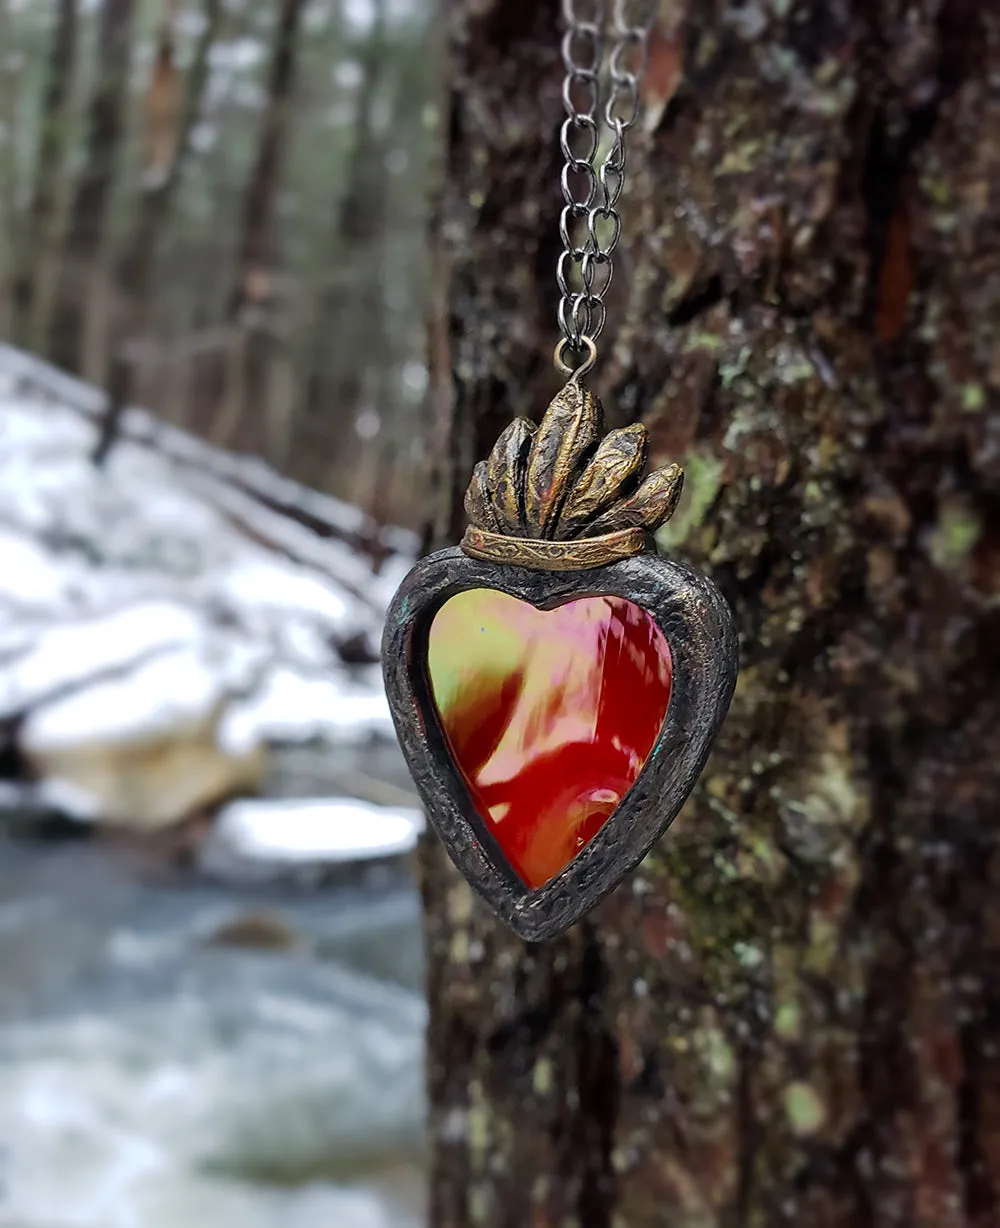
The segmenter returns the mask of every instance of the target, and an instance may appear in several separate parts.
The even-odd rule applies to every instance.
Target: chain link
[[[607,314],[604,299],[613,278],[613,254],[621,236],[622,224],[617,205],[624,183],[627,132],[637,123],[641,109],[640,86],[648,60],[648,37],[655,13],[655,0],[644,0],[641,19],[630,17],[631,0],[613,0],[613,28],[607,68],[610,86],[602,117],[600,109],[601,81],[606,38],[607,0],[561,0],[566,30],[561,44],[564,69],[563,99],[566,115],[559,135],[564,161],[561,184],[564,201],[559,227],[563,248],[557,263],[556,275],[560,296],[558,320],[562,337],[556,351],[556,365],[566,371],[565,352],[586,353],[591,366]],[[612,140],[598,169],[601,118]]]

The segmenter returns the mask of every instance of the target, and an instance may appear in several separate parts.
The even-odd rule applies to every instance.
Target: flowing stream
[[[423,1222],[423,976],[418,897],[404,865],[391,865],[307,888],[291,882],[249,885],[211,882],[195,873],[153,868],[102,839],[4,839],[0,845],[0,1225],[9,1228],[281,1228],[415,1228]]]

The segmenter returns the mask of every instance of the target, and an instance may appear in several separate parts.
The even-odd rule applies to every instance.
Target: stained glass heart
[[[434,617],[429,635],[428,664],[432,694],[448,743],[476,808],[513,869],[527,886],[536,889],[550,880],[595,836],[636,780],[662,728],[671,692],[672,659],[665,637],[648,613],[633,602],[612,596],[578,598],[546,612],[494,589],[476,588],[449,598]]]

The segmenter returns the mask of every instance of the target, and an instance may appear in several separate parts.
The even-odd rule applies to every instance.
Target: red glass
[[[574,600],[546,612],[494,590],[475,588],[450,598],[432,622],[429,646],[429,671],[433,696],[453,754],[480,815],[486,821],[513,869],[529,887],[539,887],[560,871],[599,831],[636,779],[661,730],[670,695],[672,671],[669,645],[644,609],[622,598],[604,596]]]

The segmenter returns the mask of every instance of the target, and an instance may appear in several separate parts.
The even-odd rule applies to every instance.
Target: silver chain
[[[586,368],[592,366],[607,313],[604,299],[613,279],[613,254],[621,236],[622,224],[617,204],[623,188],[626,157],[625,134],[637,123],[640,112],[640,85],[647,65],[649,33],[655,16],[655,0],[641,2],[642,18],[630,18],[630,0],[613,0],[613,27],[608,65],[610,88],[603,116],[612,141],[598,169],[597,160],[601,141],[599,124],[601,81],[607,19],[607,0],[561,0],[566,30],[561,44],[565,74],[562,96],[567,116],[561,127],[560,143],[565,162],[560,180],[564,199],[559,226],[563,249],[558,259],[556,273],[560,297],[558,316],[561,338],[556,350],[556,366],[565,372],[572,369],[565,359],[567,350],[578,355],[587,350]]]

